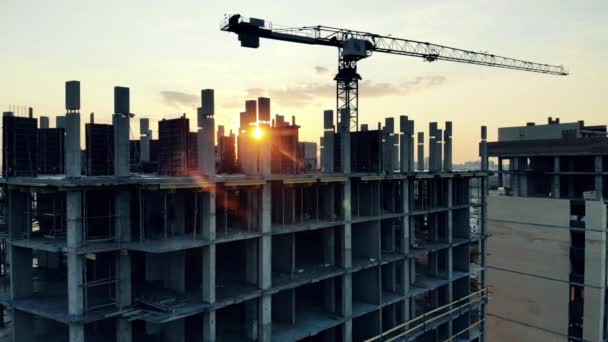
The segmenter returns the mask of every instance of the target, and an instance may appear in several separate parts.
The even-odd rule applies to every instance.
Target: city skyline
[[[258,50],[242,49],[234,36],[219,30],[219,24],[225,13],[237,12],[289,26],[324,25],[364,30],[503,55],[537,62],[565,65],[572,74],[566,77],[507,71],[446,62],[424,63],[418,59],[379,55],[358,64],[364,79],[361,83],[360,121],[374,127],[381,117],[406,114],[417,121],[416,131],[428,131],[428,121],[454,121],[454,162],[477,160],[477,145],[480,125],[488,125],[490,140],[495,140],[497,127],[518,125],[523,121],[545,122],[548,116],[559,117],[565,122],[583,119],[590,124],[601,123],[601,80],[607,73],[606,62],[600,58],[608,49],[603,42],[608,31],[602,21],[607,5],[599,0],[582,5],[539,2],[531,5],[518,2],[480,6],[488,2],[476,1],[467,5],[438,2],[431,5],[349,2],[350,6],[309,2],[300,8],[281,8],[279,4],[235,2],[230,5],[184,1],[178,6],[167,7],[158,2],[131,2],[120,7],[113,3],[96,4],[62,1],[51,4],[26,1],[2,4],[0,43],[8,49],[0,58],[6,82],[0,85],[0,105],[5,110],[12,104],[34,107],[36,115],[63,115],[63,82],[75,78],[82,82],[82,113],[95,112],[98,122],[111,122],[112,90],[115,85],[129,86],[132,91],[133,112],[139,117],[148,117],[154,121],[184,113],[194,119],[200,88],[215,88],[217,96],[217,124],[234,130],[245,100],[265,95],[273,98],[272,114],[295,115],[302,126],[302,140],[318,142],[323,109],[335,109],[335,50],[298,46],[264,40]],[[36,26],[25,25],[29,20],[38,22]]]

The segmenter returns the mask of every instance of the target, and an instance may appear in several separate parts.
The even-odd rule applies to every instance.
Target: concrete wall
[[[516,341],[521,342],[567,342],[567,337],[556,334],[532,327],[497,318],[489,315],[488,318],[488,326],[489,332],[488,341],[493,342],[512,342]]]
[[[567,335],[568,331],[569,295],[569,283],[554,281],[532,276],[498,270],[490,268],[488,272],[488,286],[491,290],[488,313],[514,321],[521,322],[553,332],[558,334]]]
[[[498,131],[499,141],[535,140],[540,139],[561,139],[563,130],[577,130],[577,135],[578,133],[579,123],[566,123],[564,124],[539,125],[531,126],[511,127],[499,128]]]
[[[498,220],[552,226],[565,227],[569,229],[570,223],[570,201],[557,199],[545,198],[531,198],[504,196],[488,196],[488,220]]]
[[[527,224],[489,220],[488,254],[488,264],[493,267],[551,278],[569,282],[570,264],[570,231],[567,229]]]

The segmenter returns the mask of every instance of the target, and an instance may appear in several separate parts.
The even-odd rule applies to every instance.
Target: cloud
[[[160,94],[163,103],[168,106],[172,107],[176,109],[180,109],[186,107],[190,107],[188,108],[195,107],[198,103],[199,99],[197,95],[191,94],[186,93],[178,91],[161,91]]]
[[[272,89],[254,88],[247,89],[244,97],[235,97],[222,105],[227,108],[244,108],[244,103],[245,99],[254,99],[261,96],[269,97],[275,102],[282,106],[289,107],[299,107],[315,103],[318,98],[326,99],[335,97],[336,91],[335,83],[325,82],[321,83],[317,82],[309,82],[298,85]],[[414,79],[400,82],[380,82],[364,81],[360,83],[360,96],[370,98],[375,98],[389,96],[406,96],[418,91],[442,85],[447,81],[446,76],[421,76]]]
[[[326,67],[320,66],[315,66],[314,69],[317,75],[323,75],[328,73],[329,71],[330,70]]]

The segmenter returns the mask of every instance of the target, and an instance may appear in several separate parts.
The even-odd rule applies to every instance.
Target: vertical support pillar
[[[528,196],[528,177],[527,173],[528,167],[528,158],[526,157],[520,157],[519,166],[519,167],[522,172],[519,177],[520,193],[520,195],[525,197]]]
[[[408,117],[405,115],[400,115],[400,133],[399,137],[400,141],[400,173],[407,173],[409,169],[409,151],[410,147],[409,146],[411,134],[409,134],[408,127]]]
[[[65,126],[64,155],[65,153],[64,161],[65,165],[64,169],[67,177],[80,177],[81,173],[80,129],[80,85],[79,81],[68,81],[66,84],[66,102],[65,104],[67,113],[64,119],[57,118],[57,128]]]
[[[394,118],[390,117],[385,118],[385,125],[382,131],[383,140],[382,143],[382,157],[383,171],[387,173],[391,173],[395,170],[394,159]]]
[[[596,173],[594,179],[595,189],[603,199],[602,193],[603,195],[603,178],[602,174],[603,170],[603,156],[599,155],[598,155],[594,157],[594,172]]]
[[[443,141],[442,143],[443,135],[443,130],[439,129],[435,132],[437,132],[436,137],[436,166],[437,172],[441,172],[442,170],[443,162],[442,155]]]
[[[410,300],[409,295],[411,279],[410,278],[410,264],[409,260],[410,246],[410,238],[411,240],[410,231],[410,202],[409,179],[404,179],[401,184],[402,188],[402,212],[403,210],[402,226],[401,245],[403,249],[404,259],[402,263],[400,264],[402,277],[401,282],[403,286],[401,293],[405,298],[402,306],[401,307],[401,316],[405,322],[410,319]]]
[[[558,199],[560,198],[560,191],[561,187],[560,180],[560,156],[556,156],[552,159],[554,159],[554,170],[552,189],[552,197]]]
[[[481,170],[484,171],[488,171],[488,160],[487,139],[487,127],[482,125],[481,130],[481,139],[480,148],[481,166]]]
[[[112,118],[114,133],[114,175],[121,177],[128,176],[130,171],[130,148],[129,133],[130,135],[129,123],[130,111],[129,88],[123,87],[114,87],[114,113]]]
[[[429,156],[429,172],[438,172],[437,163],[437,142],[438,126],[436,122],[430,122],[429,125],[429,138],[428,142]]]
[[[131,281],[131,256],[127,250],[121,250],[116,258],[116,276],[117,280],[116,289],[116,294],[117,304],[119,308],[123,308],[132,304]],[[127,242],[131,240],[130,199],[130,192],[127,190],[115,190],[115,215],[114,222],[118,241],[122,242]],[[133,338],[132,329],[132,323],[124,318],[118,316],[116,324],[117,342],[131,342]]]
[[[150,141],[152,137],[152,133],[149,127],[149,118],[140,118],[140,139],[139,143],[140,145],[139,162],[146,162],[150,161]]]
[[[503,159],[502,157],[498,157],[498,187],[504,187],[504,177],[503,170],[504,172],[503,165]]]
[[[33,294],[33,273],[32,260],[33,256],[32,249],[19,247],[10,244],[10,250],[8,254],[10,269],[10,298],[13,300],[28,297]],[[26,213],[30,204],[29,197],[29,193],[20,191],[16,189],[9,189],[7,193],[8,197],[8,219],[9,238],[11,240],[23,238],[23,233],[31,231],[31,220]],[[30,314],[15,309],[13,319],[14,323],[13,332],[13,337],[14,341],[22,341],[33,342],[34,338],[33,329],[31,328],[34,324],[34,317]]]
[[[75,316],[79,316],[83,315],[85,311],[83,277],[84,260],[82,254],[77,254],[74,250],[81,246],[83,238],[82,223],[82,194],[79,190],[66,192],[67,230],[67,265],[68,305],[68,314]],[[69,323],[69,342],[84,341],[84,323]]]
[[[414,171],[414,159],[415,145],[414,138],[415,130],[414,121],[412,120],[408,120],[407,122],[408,126],[408,130],[407,131],[408,135],[407,137],[409,150],[408,155],[408,167],[409,165],[407,172],[410,173]]]
[[[452,171],[452,122],[448,120],[445,124],[444,137],[444,169],[447,173]]]
[[[339,129],[340,137],[341,151],[340,155],[341,159],[341,165],[342,169],[340,171],[345,174],[350,174],[351,170],[351,146],[350,123],[350,113],[349,108],[344,108],[341,110],[340,131]]]
[[[454,299],[453,293],[454,283],[452,280],[453,276],[454,264],[454,247],[452,246],[453,242],[453,213],[454,183],[453,178],[448,178],[447,204],[449,209],[447,213],[447,239],[450,246],[448,249],[447,262],[448,279],[450,280],[448,285],[447,298],[447,303],[452,303]],[[454,331],[453,326],[453,320],[450,320],[448,324],[448,330],[451,334],[458,333],[458,331]]]
[[[67,177],[81,177],[81,161],[80,138],[80,113],[76,112],[66,113],[65,126],[66,124],[65,133],[64,151],[65,155],[65,171]]]
[[[260,207],[261,213],[260,228],[262,235],[258,240],[259,257],[258,260],[258,285],[261,290],[267,290],[271,288],[272,284],[272,271],[271,267],[272,263],[271,226],[271,184],[265,183],[261,189]],[[264,294],[259,299],[259,308],[258,319],[259,323],[258,334],[258,341],[265,342],[271,341],[272,329],[272,299],[270,294]]]
[[[39,117],[40,121],[39,128],[49,128],[49,117],[47,116],[41,116]]]
[[[334,133],[335,135],[333,117],[334,115],[333,110],[324,110],[324,123],[323,140],[322,171],[325,173],[333,173],[334,171]]]
[[[208,245],[202,247],[202,298],[203,302],[211,304],[215,303],[216,297],[216,283],[215,279],[216,273],[216,246],[214,242],[216,235],[216,195],[215,188],[208,191],[198,193],[201,199],[199,228],[203,239],[212,242]],[[203,342],[212,342],[216,341],[216,311],[205,311],[202,316]]]
[[[513,195],[517,197],[521,196],[520,187],[520,174],[518,173],[520,168],[520,158],[516,157],[513,157],[510,161],[510,168],[511,184]]]
[[[488,192],[488,176],[483,176],[480,178],[482,187],[481,196],[481,215],[482,215],[480,231],[481,236],[480,245],[480,258],[482,270],[481,273],[481,287],[486,290],[485,296],[488,296],[487,287],[487,258],[486,254],[487,238],[486,236],[487,232],[487,226],[488,216],[487,218],[488,208],[487,198]],[[486,318],[482,324],[481,342],[487,342],[488,322]],[[481,307],[481,317],[487,318],[487,304],[482,302]]]
[[[425,164],[424,143],[424,132],[418,132],[417,137],[417,149],[418,147],[417,154],[417,170],[420,171],[424,171],[425,169]]]
[[[343,229],[341,230],[342,235],[340,239],[341,243],[341,255],[340,266],[347,270],[342,278],[342,300],[341,315],[348,318],[343,325],[343,330],[342,334],[344,341],[352,341],[352,320],[349,318],[352,314],[352,275],[351,271],[352,265],[352,243],[351,226],[352,216],[351,205],[352,201],[351,190],[351,182],[350,178],[344,183],[344,217],[345,223]]]
[[[197,140],[198,147],[197,150],[197,163],[200,174],[206,176],[214,176],[216,172],[215,161],[215,142],[214,101],[214,89],[206,89],[201,91],[201,106],[198,110],[197,125],[198,123]]]

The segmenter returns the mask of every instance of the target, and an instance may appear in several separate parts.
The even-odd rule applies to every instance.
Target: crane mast
[[[366,32],[323,26],[287,27],[277,26],[263,20],[254,18],[247,18],[237,14],[226,16],[220,30],[236,33],[242,47],[258,48],[261,38],[312,45],[330,46],[338,49],[338,71],[334,79],[336,83],[336,114],[340,129],[358,130],[358,106],[359,84],[361,77],[357,72],[357,62],[362,59],[370,57],[372,52],[376,52],[422,58],[426,62],[447,61],[554,75],[564,76],[569,74],[563,66],[551,65],[526,61],[482,52],[478,52],[419,41],[380,35]]]

